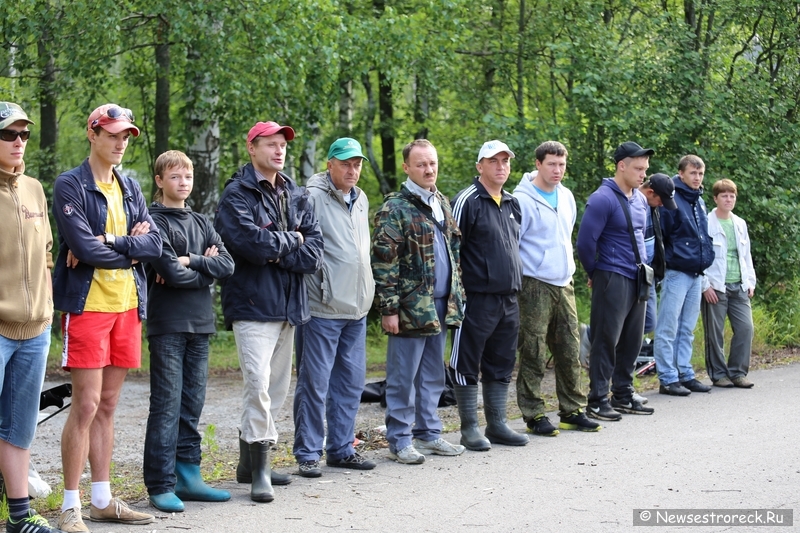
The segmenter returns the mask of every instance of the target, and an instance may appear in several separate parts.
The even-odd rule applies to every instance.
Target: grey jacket
[[[322,232],[324,245],[323,267],[314,274],[307,274],[306,278],[311,316],[319,318],[356,320],[366,316],[371,306],[375,288],[370,262],[371,245],[368,218],[369,205],[366,195],[361,189],[355,188],[357,195],[351,210],[347,206],[342,192],[334,188],[326,172],[313,175],[306,184],[310,195],[309,201],[314,210]]]

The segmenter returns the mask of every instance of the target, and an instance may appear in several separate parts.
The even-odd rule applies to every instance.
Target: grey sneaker
[[[649,399],[640,395],[634,391],[632,394],[632,399],[644,405],[648,403]]]
[[[428,453],[437,455],[448,456],[457,456],[463,454],[466,448],[462,445],[454,445],[441,438],[437,438],[436,440],[430,441],[426,441],[419,439],[413,439],[413,446],[419,453],[424,454]]]
[[[422,464],[425,460],[425,456],[418,452],[412,444],[400,450],[392,452],[390,448],[389,454],[389,458],[403,464]]]
[[[80,507],[73,507],[62,512],[57,522],[57,528],[67,533],[82,533],[90,531],[83,521]]]
[[[300,477],[313,478],[317,478],[322,476],[319,461],[315,461],[306,461],[298,463],[298,469]]]

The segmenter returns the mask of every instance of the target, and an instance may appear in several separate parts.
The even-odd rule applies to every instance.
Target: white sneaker
[[[83,521],[82,519],[81,510],[79,507],[73,507],[62,512],[57,522],[57,528],[67,533],[84,533],[90,531]]]
[[[437,438],[436,440],[430,441],[426,441],[419,439],[413,439],[413,445],[416,450],[423,454],[428,453],[445,456],[457,456],[463,454],[466,448],[462,445],[454,445],[450,443],[442,438]]]
[[[389,451],[389,458],[403,464],[422,464],[425,460],[425,456],[418,452],[412,444],[396,452]]]
[[[642,396],[635,392],[633,392],[632,395],[632,399],[641,403],[641,404],[645,404],[649,403],[647,398]]]

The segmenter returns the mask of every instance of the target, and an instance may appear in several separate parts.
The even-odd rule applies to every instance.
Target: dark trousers
[[[150,407],[145,439],[143,467],[144,482],[151,496],[173,491],[176,482],[175,461],[200,465],[201,459],[201,437],[196,428],[204,405],[208,372],[209,334],[174,333],[161,335],[153,335],[148,338],[151,364],[150,373],[151,390],[150,397]]]
[[[520,323],[519,307],[516,294],[503,295],[479,293],[467,293],[467,302],[464,319],[454,336],[450,365],[455,371],[455,382],[460,385],[468,385],[477,384],[479,373],[483,382],[497,381],[510,383],[516,359],[517,342]]]
[[[590,322],[592,334],[592,340],[589,365],[590,383],[589,403],[606,403],[609,390],[609,380],[613,383],[611,391],[616,398],[622,401],[630,400],[635,362],[641,347],[644,325],[646,302],[639,302],[637,296],[637,281],[613,272],[595,270],[592,280],[592,301]]]

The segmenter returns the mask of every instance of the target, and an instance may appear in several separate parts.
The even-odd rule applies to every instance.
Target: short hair
[[[567,156],[568,154],[566,147],[562,143],[555,141],[545,141],[536,148],[535,153],[536,161],[543,162],[547,154],[558,156]]]
[[[407,163],[408,162],[408,158],[413,148],[416,147],[431,148],[435,150],[435,148],[431,142],[426,139],[416,139],[406,144],[402,151],[403,161]]]
[[[185,168],[193,171],[193,163],[185,153],[177,150],[170,150],[159,155],[154,164],[154,174],[163,178],[166,171],[171,168]],[[160,202],[163,200],[163,192],[161,188],[156,187],[153,196],[153,201]]]
[[[683,171],[690,165],[696,168],[704,168],[705,164],[701,158],[693,154],[689,154],[682,157],[679,162],[678,167],[678,171]]]
[[[736,184],[730,179],[725,178],[717,181],[713,184],[712,189],[712,193],[714,197],[722,193],[730,192],[738,196],[738,190]]]

